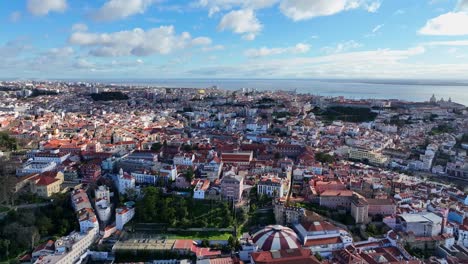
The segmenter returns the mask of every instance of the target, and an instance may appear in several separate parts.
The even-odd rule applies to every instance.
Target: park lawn
[[[228,240],[229,238],[232,234],[228,232],[219,232],[209,231],[207,232],[178,232],[175,234],[167,234],[167,237],[171,239],[186,239],[201,240],[205,239],[210,240]]]

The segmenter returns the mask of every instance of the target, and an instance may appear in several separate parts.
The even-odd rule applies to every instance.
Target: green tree
[[[232,236],[231,235],[228,239],[228,245],[230,250],[235,250],[237,247],[239,243],[237,239]]]
[[[370,224],[367,226],[367,230],[366,230],[369,235],[373,236],[378,234],[378,232],[377,228],[374,224]]]
[[[151,147],[151,150],[154,151],[159,152],[163,146],[164,145],[159,142],[155,142],[157,143],[153,143]]]
[[[208,239],[203,239],[201,242],[200,246],[203,247],[209,247],[210,245],[210,243]]]
[[[9,135],[7,132],[0,132],[0,150],[5,150],[10,151],[17,150],[18,146],[17,140]]]
[[[325,163],[331,163],[335,161],[334,157],[326,153],[320,152],[319,152],[315,154],[315,159],[320,162]]]
[[[54,226],[51,219],[46,216],[42,215],[43,216],[38,217],[36,221],[36,226],[38,229],[39,233],[43,236],[44,236],[48,235],[53,228]]]
[[[194,172],[192,168],[190,167],[189,169],[185,171],[184,177],[186,178],[187,182],[192,182],[192,181],[194,178]]]
[[[3,259],[7,259],[9,255],[9,248],[11,243],[10,240],[6,239],[0,239],[0,260]]]

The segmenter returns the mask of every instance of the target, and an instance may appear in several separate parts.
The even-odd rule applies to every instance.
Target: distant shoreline
[[[51,81],[74,82],[83,82],[161,88],[207,88],[215,86],[221,89],[230,90],[239,90],[245,88],[254,89],[260,91],[273,91],[277,90],[290,91],[296,91],[302,94],[308,94],[335,97],[341,96],[351,99],[376,99],[389,100],[394,99],[406,101],[421,102],[428,101],[433,94],[439,99],[447,100],[450,98],[455,102],[468,106],[468,80],[433,80],[425,79],[421,80],[413,79],[296,79],[267,79],[257,78],[249,79],[215,78],[211,79],[205,78],[187,78],[171,79],[166,79],[73,79],[49,80]]]

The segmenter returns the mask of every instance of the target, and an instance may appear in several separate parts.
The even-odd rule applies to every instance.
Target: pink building
[[[242,198],[243,186],[243,182],[244,180],[242,176],[235,175],[233,172],[229,172],[222,178],[221,183],[221,192],[224,199],[236,201],[236,202],[241,200]]]
[[[373,215],[377,215],[379,214],[385,216],[392,215],[396,213],[396,205],[394,201],[390,199],[367,199],[368,205],[368,214],[372,216]]]
[[[84,183],[93,183],[97,181],[101,175],[101,165],[100,167],[99,163],[91,162],[90,163],[82,165],[81,168],[81,173],[83,180]]]
[[[328,190],[346,190],[346,185],[339,181],[318,181],[316,182],[315,183],[315,188],[318,193],[321,193]]]
[[[320,194],[320,206],[323,206],[328,208],[335,209],[339,207],[342,207],[348,210],[350,210],[352,197],[353,197],[353,191],[347,190],[327,190]]]

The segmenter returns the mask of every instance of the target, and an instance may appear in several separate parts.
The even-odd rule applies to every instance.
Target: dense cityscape
[[[2,0],[0,4],[0,264],[468,264],[468,0]]]
[[[401,100],[353,100],[339,96],[328,97],[285,91],[258,91],[254,88],[226,90],[214,86],[203,89],[147,87],[78,82],[3,81],[0,85],[0,261],[41,264],[52,263],[295,263],[468,263],[468,109],[451,98],[438,98],[436,94],[424,102],[412,102]]]

